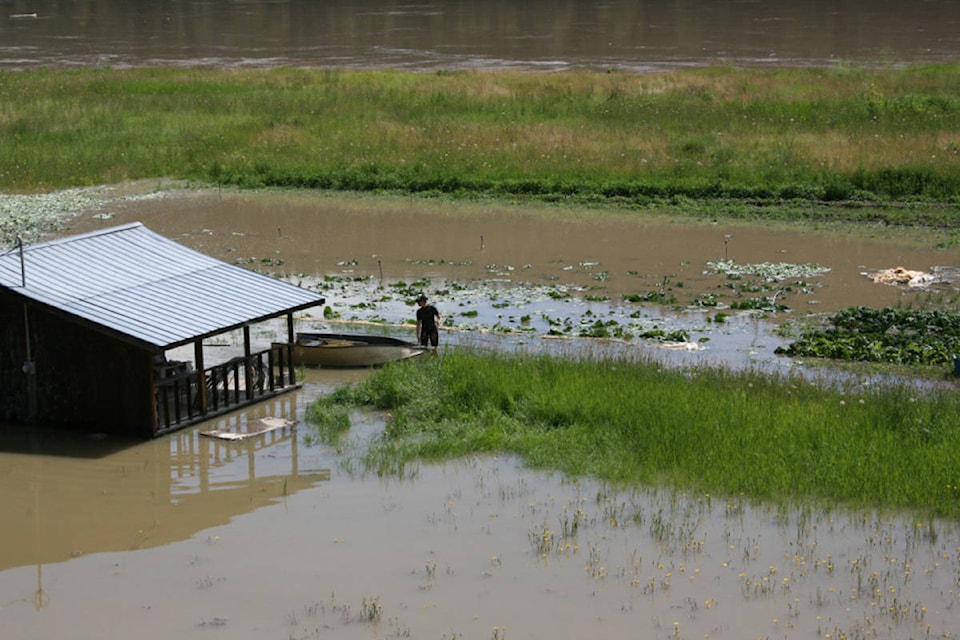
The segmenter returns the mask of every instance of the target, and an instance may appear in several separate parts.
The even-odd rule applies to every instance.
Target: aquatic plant
[[[61,230],[71,217],[82,211],[96,210],[101,209],[106,202],[127,201],[137,199],[150,199],[163,197],[163,190],[159,188],[155,191],[135,196],[127,195],[118,197],[110,193],[110,189],[105,187],[89,187],[68,189],[46,193],[28,194],[14,194],[0,193],[0,250],[16,246],[18,236],[26,245],[37,241],[47,234]]]
[[[757,276],[768,282],[780,282],[788,279],[816,277],[828,273],[830,268],[814,264],[768,263],[751,264],[747,263],[741,264],[733,260],[707,261],[706,266],[714,272],[729,277],[742,277],[748,275]]]
[[[349,412],[346,407],[339,405],[327,405],[315,403],[308,406],[304,413],[304,421],[313,427],[312,433],[322,444],[333,445],[350,429],[350,421]],[[308,443],[311,438],[307,437]]]
[[[827,318],[823,326],[806,329],[793,343],[775,350],[778,354],[795,357],[813,357],[852,361],[915,365],[941,365],[950,363],[960,355],[960,313],[938,310],[927,311],[891,308],[878,309],[860,306],[841,310]]]

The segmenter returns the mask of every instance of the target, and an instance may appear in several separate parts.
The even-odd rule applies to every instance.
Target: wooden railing
[[[158,430],[165,431],[252,403],[295,386],[290,360],[293,346],[285,344],[251,354],[247,357],[240,356],[218,365],[207,368],[202,372],[189,370],[186,365],[176,366],[167,365],[157,368],[158,374],[155,384]]]

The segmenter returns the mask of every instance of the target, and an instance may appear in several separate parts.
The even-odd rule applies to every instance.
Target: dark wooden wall
[[[23,324],[23,310],[22,299],[5,289],[0,288],[0,419],[18,422],[26,421],[27,401],[26,377],[21,369],[25,359],[25,336]]]
[[[28,304],[32,354],[36,369],[36,413],[31,417],[27,377],[21,370],[26,357],[23,299],[4,290],[0,290],[0,324],[4,353],[0,357],[0,419],[139,437],[152,437],[155,431],[151,353],[32,303]]]

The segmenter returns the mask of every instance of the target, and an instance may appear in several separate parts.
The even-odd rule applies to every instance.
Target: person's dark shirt
[[[421,322],[422,331],[427,332],[431,332],[437,329],[436,320],[439,314],[437,309],[432,305],[427,304],[417,310],[417,320]]]

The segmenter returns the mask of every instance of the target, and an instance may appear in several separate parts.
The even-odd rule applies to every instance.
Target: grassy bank
[[[429,74],[388,71],[132,69],[39,70],[0,74],[0,190],[43,190],[161,176],[252,187],[276,186],[521,199],[632,207],[664,207],[710,214],[802,217],[954,225],[960,187],[960,66],[947,65],[897,70],[833,69],[769,70],[719,68],[643,75],[581,72],[542,75],[510,72],[450,72]]]
[[[822,389],[807,382],[713,369],[676,370],[645,363],[576,362],[554,357],[479,355],[459,350],[382,369],[364,382],[343,389],[311,406],[307,416],[327,435],[344,427],[347,405],[371,405],[392,414],[387,431],[371,444],[366,464],[381,473],[398,473],[412,460],[454,457],[475,453],[515,453],[529,465],[624,483],[658,483],[718,495],[739,495],[785,502],[815,500],[823,503],[885,508],[906,508],[953,517],[960,516],[960,428],[960,400],[951,394],[920,394],[908,387],[849,392]]]

